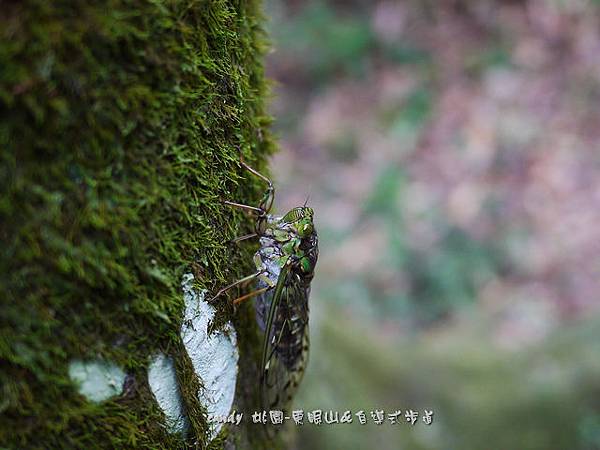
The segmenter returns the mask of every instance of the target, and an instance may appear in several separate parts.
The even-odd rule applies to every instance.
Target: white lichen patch
[[[188,427],[188,422],[184,410],[183,402],[177,382],[176,374],[173,359],[159,352],[152,360],[148,370],[148,380],[150,388],[166,417],[166,422],[167,430],[172,433],[180,433],[185,434]]]
[[[223,330],[208,334],[208,328],[215,315],[215,308],[204,300],[206,291],[198,292],[193,289],[193,274],[185,274],[182,283],[185,305],[185,311],[181,334],[181,338],[193,364],[194,369],[203,386],[199,393],[199,399],[206,408],[208,413],[208,417],[225,417],[229,415],[233,403],[238,369],[238,354],[235,330],[229,322]],[[211,438],[215,438],[222,426],[222,423],[211,422]]]
[[[126,374],[120,367],[112,363],[101,360],[84,361],[80,360],[72,360],[69,365],[69,376],[78,386],[79,393],[86,397],[89,400],[95,402],[101,402],[113,396],[120,395],[123,389],[123,385]]]

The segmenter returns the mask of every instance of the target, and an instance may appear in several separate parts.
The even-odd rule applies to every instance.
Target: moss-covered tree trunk
[[[169,1],[111,0],[59,1],[29,0],[3,2],[0,11],[0,238],[0,448],[129,448],[230,447],[269,447],[247,415],[255,405],[256,361],[260,341],[249,304],[235,313],[225,300],[220,301],[209,329],[218,331],[231,319],[236,330],[240,357],[234,408],[247,412],[241,425],[229,427],[211,442],[205,407],[196,395],[204,383],[195,373],[181,336],[185,309],[182,279],[191,282],[196,296],[204,288],[210,292],[252,271],[252,244],[232,246],[228,240],[251,230],[249,217],[222,204],[224,198],[256,204],[264,187],[239,169],[239,152],[262,171],[272,149],[264,103],[265,91],[262,63],[264,41],[258,0]],[[149,366],[157,353],[172,359],[187,421],[186,433],[169,432],[165,416],[148,383]],[[78,376],[98,366],[115,381],[96,397],[84,394]]]

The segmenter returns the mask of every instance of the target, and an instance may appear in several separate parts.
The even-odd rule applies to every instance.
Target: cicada
[[[259,237],[260,247],[254,256],[256,272],[233,283],[219,291],[213,299],[235,286],[255,280],[257,289],[234,300],[235,305],[249,298],[256,297],[255,306],[257,323],[264,335],[262,354],[260,366],[260,390],[261,406],[267,410],[288,410],[296,390],[302,378],[307,363],[309,346],[309,308],[308,301],[318,255],[318,240],[313,221],[314,211],[305,205],[293,208],[283,216],[270,215],[275,193],[273,182],[241,160],[241,165],[251,173],[266,182],[268,186],[259,206],[251,206],[229,201],[225,204],[249,210],[255,214],[254,232],[236,239],[236,241]]]

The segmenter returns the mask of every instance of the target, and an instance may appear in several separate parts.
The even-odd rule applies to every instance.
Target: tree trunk
[[[265,46],[258,0],[166,1],[113,0],[106,2],[29,0],[3,3],[0,13],[0,188],[0,232],[2,247],[0,264],[0,448],[207,448],[236,447],[271,448],[257,427],[248,424],[256,404],[257,362],[261,342],[250,303],[234,313],[225,298],[218,301],[214,312],[201,298],[252,271],[252,243],[233,245],[228,240],[253,230],[250,217],[221,203],[225,199],[256,205],[265,187],[240,169],[239,155],[264,172],[265,157],[273,151],[264,104],[266,91],[261,57]],[[209,390],[235,389],[233,405],[221,400],[221,411],[244,411],[243,423],[216,431],[205,396],[226,394]],[[219,369],[234,385],[221,386],[197,367],[210,352],[203,345],[223,354],[228,364]]]

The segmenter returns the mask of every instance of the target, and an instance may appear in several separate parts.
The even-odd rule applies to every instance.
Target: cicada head
[[[310,280],[318,256],[317,239],[316,233],[313,221],[314,215],[313,209],[305,206],[293,208],[280,220],[286,229],[291,231],[293,235],[289,237],[287,241],[282,247],[284,255],[291,255],[297,263],[296,267],[298,267],[307,279]]]
[[[284,215],[282,219],[283,222],[289,224],[296,232],[298,236],[302,239],[310,237],[314,231],[314,226],[313,222],[314,212],[312,208],[304,206],[294,208]]]

